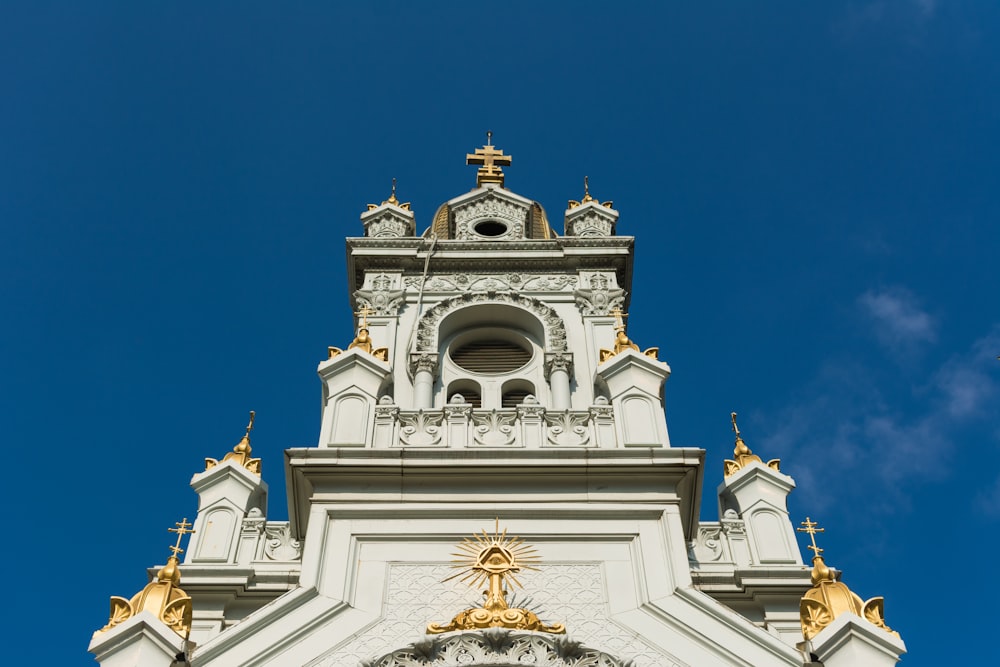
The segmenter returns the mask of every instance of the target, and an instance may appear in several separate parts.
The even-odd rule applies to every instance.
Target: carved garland
[[[492,629],[484,631],[457,633],[430,638],[372,661],[361,662],[364,667],[472,667],[479,665],[527,664],[554,667],[629,667],[632,661],[624,661],[561,636],[551,637],[530,633],[511,632],[505,630]]]
[[[564,322],[554,309],[533,298],[514,293],[488,291],[468,293],[445,300],[428,310],[418,323],[415,353],[436,353],[438,325],[448,314],[459,309],[473,305],[493,303],[514,305],[535,314],[543,324],[545,332],[545,344],[546,352],[562,352],[567,350],[567,336]]]

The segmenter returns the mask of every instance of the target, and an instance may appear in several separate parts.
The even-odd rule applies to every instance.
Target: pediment
[[[518,240],[529,238],[526,230],[530,229],[532,210],[534,202],[502,188],[486,186],[480,188],[447,202],[453,220],[454,240],[497,241]]]

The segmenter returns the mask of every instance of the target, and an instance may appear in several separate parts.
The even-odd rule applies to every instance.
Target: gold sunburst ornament
[[[533,548],[518,537],[508,537],[506,528],[501,533],[497,519],[494,535],[490,535],[486,529],[472,539],[466,538],[458,545],[459,553],[451,554],[456,557],[453,567],[460,568],[459,572],[443,581],[457,578],[473,587],[488,583],[483,606],[462,611],[447,624],[430,623],[427,628],[427,634],[437,634],[459,630],[474,630],[495,627],[560,634],[565,633],[565,626],[561,624],[546,625],[532,611],[509,606],[506,599],[508,581],[517,586],[523,588],[515,575],[525,569],[536,570],[540,559]]]

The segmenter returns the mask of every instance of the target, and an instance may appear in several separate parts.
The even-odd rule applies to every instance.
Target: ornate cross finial
[[[736,436],[738,439],[740,436],[740,432],[736,422],[737,412],[731,412],[731,416],[732,426]]]
[[[172,551],[172,557],[176,558],[184,550],[180,548],[180,544],[184,535],[196,533],[192,530],[189,530],[193,524],[189,523],[185,517],[182,521],[175,523],[176,528],[167,528],[168,532],[174,532],[178,535],[176,544],[168,548]],[[252,424],[252,417],[251,419],[251,423],[248,427],[248,434]]]
[[[368,329],[368,317],[375,312],[366,304],[361,307],[357,313],[359,320],[359,324],[358,329]]]
[[[628,315],[623,312],[620,307],[616,306],[612,311],[612,314],[615,318],[615,332],[624,332],[626,327],[625,326],[624,320]]]
[[[250,415],[248,424],[246,428],[246,432],[245,437],[249,438],[250,433],[253,429],[255,417],[255,411],[251,410],[249,414]]]
[[[467,154],[467,165],[482,165],[477,171],[477,188],[487,183],[493,183],[503,187],[504,183],[504,175],[500,166],[511,166],[512,156],[504,155],[502,150],[495,148],[492,144],[492,131],[487,131],[487,142],[484,147],[475,149],[474,154]]]
[[[819,556],[823,550],[816,545],[815,534],[825,532],[825,529],[821,528],[817,528],[818,524],[817,522],[812,522],[810,518],[807,516],[806,520],[800,524],[804,527],[795,529],[799,532],[803,532],[809,534],[811,539],[812,544],[806,548],[814,551],[815,556]]]

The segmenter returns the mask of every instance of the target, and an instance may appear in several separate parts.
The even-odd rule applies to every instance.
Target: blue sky
[[[584,4],[456,3],[432,10],[403,3],[202,3],[5,3],[0,9],[0,345],[0,432],[8,465],[5,499],[10,527],[5,573],[20,621],[12,659],[59,625],[60,641],[45,643],[53,664],[92,664],[85,645],[106,619],[109,595],[130,596],[145,584],[145,568],[165,561],[172,523],[197,511],[190,476],[238,442],[249,410],[258,411],[253,443],[271,491],[269,517],[286,518],[282,449],[316,443],[321,389],[314,370],[327,348],[352,338],[342,237],[360,234],[364,205],[386,199],[393,176],[424,229],[438,204],[473,187],[474,171],[463,159],[492,129],[496,144],[514,156],[507,187],[542,203],[559,229],[566,200],[580,198],[585,174],[595,196],[616,201],[620,232],[638,237],[630,335],[643,347],[658,345],[673,371],[665,396],[672,443],[708,449],[703,518],[715,519],[714,489],[733,445],[728,414],[735,409],[747,444],[766,459],[780,457],[799,485],[789,500],[794,517],[820,520],[828,561],[863,598],[885,595],[887,622],[903,634],[910,666],[981,660],[977,637],[993,633],[980,567],[989,567],[1000,519],[1000,230],[1000,5],[991,2],[861,1],[845,2]]]

